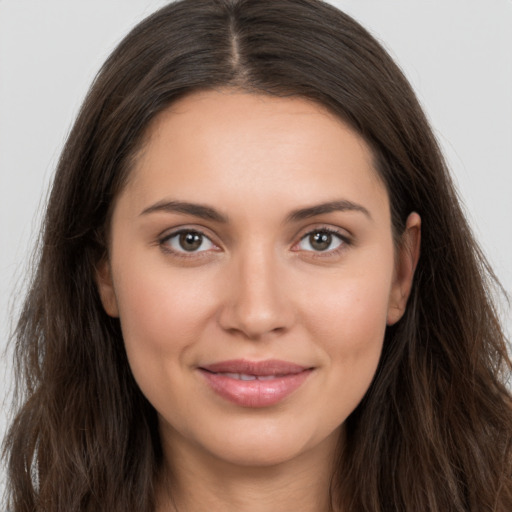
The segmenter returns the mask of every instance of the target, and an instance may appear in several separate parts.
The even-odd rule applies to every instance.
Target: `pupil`
[[[189,251],[193,251],[199,248],[202,242],[202,235],[195,233],[187,232],[189,233],[182,233],[179,239],[180,245],[184,250]]]
[[[322,251],[328,249],[331,244],[332,240],[332,236],[330,233],[322,232],[318,232],[310,236],[310,241],[311,245],[315,250]]]

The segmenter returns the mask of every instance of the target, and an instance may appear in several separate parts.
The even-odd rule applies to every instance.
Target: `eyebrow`
[[[208,206],[199,204],[180,201],[169,201],[163,200],[143,210],[140,215],[145,215],[156,212],[181,213],[190,215],[204,219],[222,223],[228,223],[228,218],[214,209]]]
[[[342,200],[336,200],[309,207],[296,210],[290,213],[287,219],[290,222],[295,222],[307,219],[312,217],[337,211],[351,211],[360,212],[367,216],[369,219],[373,219],[370,213],[366,208],[361,205],[348,200]]]
[[[213,208],[205,205],[181,201],[171,200],[172,201],[162,200],[143,210],[140,215],[146,215],[156,212],[181,213],[191,215],[196,217],[221,223],[228,223],[228,217],[222,214]],[[372,219],[370,212],[362,205],[346,200],[336,200],[292,211],[287,217],[287,222],[295,222],[307,219],[312,217],[337,211],[351,211],[360,212]]]

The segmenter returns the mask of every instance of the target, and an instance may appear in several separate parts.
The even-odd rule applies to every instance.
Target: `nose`
[[[275,254],[270,250],[260,250],[251,251],[234,259],[230,268],[225,290],[226,294],[219,316],[219,322],[222,328],[228,332],[240,335],[247,339],[255,340],[263,338],[270,334],[284,333],[289,330],[294,321],[294,311],[289,288],[284,278],[283,269],[279,267]]]

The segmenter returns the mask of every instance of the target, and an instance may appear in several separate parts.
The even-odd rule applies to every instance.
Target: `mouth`
[[[264,381],[273,380],[282,377],[286,377],[286,375],[258,375],[238,373],[222,372],[210,372],[215,374],[233,379],[244,381],[250,381],[255,380]]]
[[[269,360],[256,362],[244,360],[230,360],[199,367],[198,369],[211,389],[220,397],[230,402],[242,407],[254,408],[269,407],[277,404],[286,398],[303,385],[314,369],[285,361]]]

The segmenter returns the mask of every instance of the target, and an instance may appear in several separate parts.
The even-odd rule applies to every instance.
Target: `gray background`
[[[399,63],[412,83],[431,121],[451,167],[467,213],[477,236],[508,293],[512,291],[512,0],[340,0],[332,2],[362,22],[386,47]],[[0,0],[0,349],[6,348],[9,329],[19,307],[30,254],[35,241],[48,186],[61,148],[89,84],[105,58],[131,27],[144,17],[167,2],[155,0]],[[12,382],[10,355],[8,351],[0,361],[0,407]],[[503,317],[510,333],[512,325],[510,309],[502,300]],[[4,432],[8,407],[4,404],[0,409],[0,435]]]

